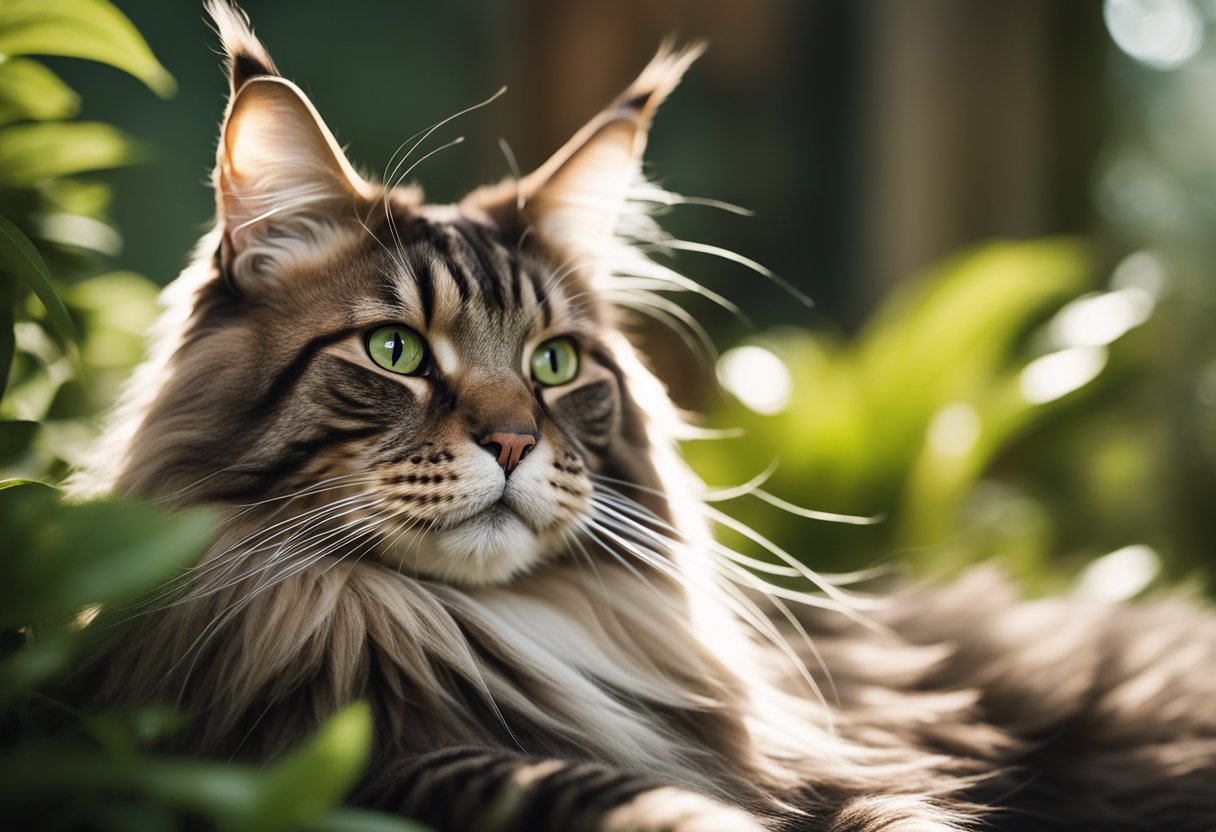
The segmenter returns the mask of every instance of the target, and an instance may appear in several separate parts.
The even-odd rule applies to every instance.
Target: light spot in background
[[[765,415],[771,415],[781,412],[788,404],[792,390],[792,380],[788,369],[781,359],[768,350],[757,346],[742,346],[730,350],[723,354],[717,363],[717,375],[722,386],[752,411]]]
[[[973,406],[964,402],[953,402],[939,409],[930,422],[928,429],[928,442],[931,448],[941,455],[951,457],[961,457],[966,455],[974,446],[980,435],[981,429],[981,421],[979,415]]]
[[[1161,299],[1166,292],[1168,280],[1165,265],[1156,253],[1148,250],[1141,250],[1128,255],[1115,267],[1110,280],[1111,288],[1118,290],[1135,288],[1148,293],[1154,301]]]
[[[1216,361],[1210,361],[1197,373],[1196,388],[1196,395],[1202,405],[1209,407],[1216,407]]]
[[[1098,376],[1107,363],[1107,350],[1103,347],[1075,347],[1048,354],[1033,361],[1024,368],[1019,378],[1020,390],[1025,400],[1033,404],[1044,404],[1062,397],[1084,386]]]
[[[1080,597],[1095,600],[1116,602],[1132,598],[1145,589],[1160,572],[1161,560],[1157,552],[1147,545],[1136,544],[1126,546],[1101,557],[1086,566],[1079,578],[1075,593]]]
[[[1142,288],[1130,287],[1105,293],[1086,296],[1073,301],[1060,309],[1049,324],[1048,333],[1053,343],[1059,348],[1106,346],[1149,318],[1155,305],[1153,296]]]
[[[1097,192],[1097,203],[1103,215],[1114,224],[1142,231],[1164,230],[1174,226],[1184,214],[1187,197],[1184,187],[1162,162],[1139,151],[1125,149],[1106,162],[1100,177]]]
[[[1203,20],[1190,0],[1105,0],[1104,15],[1107,28],[1118,47],[1133,59],[1156,69],[1173,69],[1187,61],[1200,50],[1203,40]]]

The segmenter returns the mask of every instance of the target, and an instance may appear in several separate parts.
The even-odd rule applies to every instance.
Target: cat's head
[[[291,505],[284,518],[310,511],[329,537],[313,534],[304,557],[357,552],[410,572],[471,584],[501,582],[566,549],[593,512],[594,477],[656,489],[648,415],[637,388],[651,383],[619,330],[613,287],[627,252],[615,235],[636,182],[651,115],[695,57],[695,51],[661,53],[630,88],[534,173],[472,193],[456,205],[425,205],[417,188],[367,181],[356,172],[303,92],[280,74],[239,13],[219,1],[209,5],[229,56],[232,92],[221,132],[215,175],[218,220],[187,280],[165,358],[143,384],[154,384],[115,480],[120,490],[190,503]],[[414,146],[389,175],[407,170],[422,149]]]

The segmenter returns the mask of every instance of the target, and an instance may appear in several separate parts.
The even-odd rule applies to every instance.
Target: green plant
[[[1023,584],[1038,590],[1067,588],[1084,563],[1110,549],[1160,540],[1159,515],[1146,510],[1142,489],[1152,481],[1151,433],[1140,427],[1138,439],[1111,428],[1129,424],[1140,403],[1130,393],[1136,379],[1151,373],[1152,362],[1136,328],[1152,329],[1156,299],[1143,287],[1121,285],[1083,296],[1096,282],[1088,246],[1075,238],[992,243],[959,254],[895,291],[852,340],[805,329],[777,329],[746,341],[771,352],[789,369],[789,400],[778,413],[757,413],[730,396],[710,419],[716,427],[745,429],[740,438],[690,443],[687,452],[703,478],[716,486],[747,482],[773,461],[773,475],[764,487],[783,500],[823,511],[876,517],[871,524],[815,524],[762,500],[736,499],[729,511],[817,569],[843,573],[897,560],[923,575],[937,575],[995,557],[1010,566]],[[745,398],[764,376],[734,362],[729,351],[719,366],[724,384]],[[729,544],[763,557],[753,542],[726,531]]]

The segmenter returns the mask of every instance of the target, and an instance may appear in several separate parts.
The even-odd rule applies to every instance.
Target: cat
[[[533,173],[474,191],[455,205],[429,205],[406,177],[409,151],[379,184],[357,173],[302,90],[283,77],[236,7],[208,2],[228,59],[230,90],[214,172],[218,219],[165,299],[147,361],[138,369],[75,490],[213,507],[223,521],[206,555],[173,591],[152,598],[113,629],[88,672],[98,707],[167,697],[195,717],[173,742],[186,753],[267,761],[291,747],[348,701],[367,699],[376,718],[373,762],[351,801],[419,819],[441,830],[676,830],[687,832],[964,830],[1201,830],[1216,826],[1216,619],[1182,601],[1118,607],[1069,599],[1023,602],[994,571],[977,571],[950,585],[910,588],[864,616],[834,587],[774,597],[708,534],[699,488],[674,447],[681,423],[663,388],[625,335],[626,312],[661,305],[653,290],[687,283],[643,254],[665,238],[646,208],[678,201],[639,176],[650,120],[700,51],[664,48],[624,92]]]

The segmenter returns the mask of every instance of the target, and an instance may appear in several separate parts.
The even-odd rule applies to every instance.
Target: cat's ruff
[[[663,388],[618,326],[627,310],[678,318],[661,292],[691,283],[643,254],[664,239],[646,206],[674,200],[640,179],[640,159],[653,113],[695,58],[698,50],[663,50],[617,101],[530,175],[476,191],[454,206],[430,206],[400,181],[417,156],[394,161],[384,183],[357,173],[303,92],[276,69],[240,12],[218,0],[208,4],[229,58],[231,89],[214,175],[217,227],[201,240],[194,261],[166,293],[152,353],[131,381],[92,462],[74,480],[79,495],[111,492],[215,508],[224,522],[200,565],[115,627],[87,677],[102,705],[171,697],[197,717],[178,741],[184,751],[260,759],[276,756],[304,737],[339,706],[362,697],[371,703],[377,726],[373,765],[354,799],[424,819],[440,829],[789,830],[1204,829],[1216,823],[1216,621],[1182,603],[1116,608],[1067,600],[1022,604],[999,578],[982,571],[951,587],[907,592],[865,620],[837,592],[765,600],[760,583],[711,540],[699,490],[674,444],[682,426]],[[425,352],[400,367],[403,339],[367,341],[374,332],[407,333]]]

